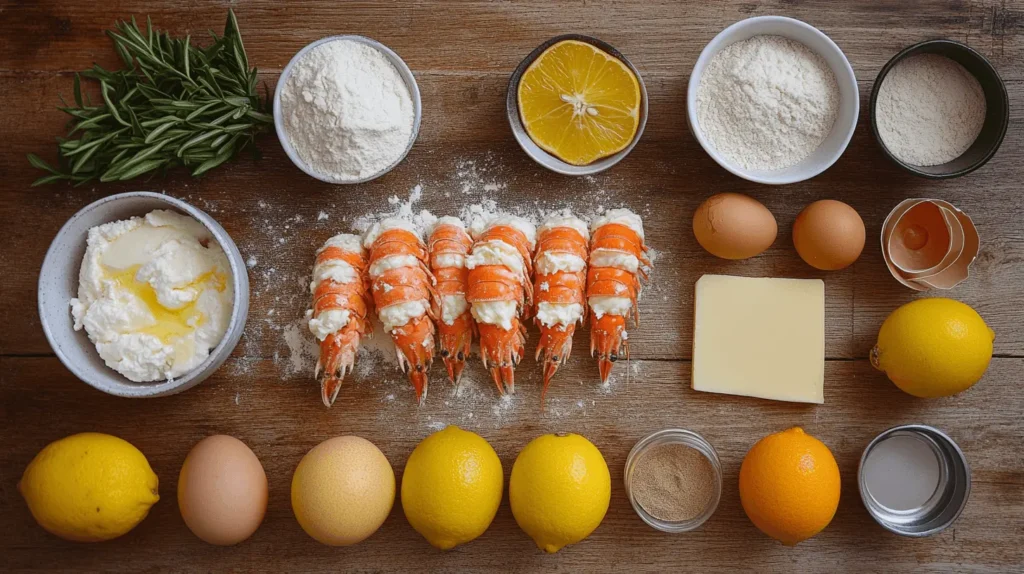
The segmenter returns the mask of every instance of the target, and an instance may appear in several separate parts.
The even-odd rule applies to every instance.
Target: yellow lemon
[[[525,446],[514,463],[510,477],[509,494],[511,510],[521,529],[532,538],[540,549],[552,553],[586,538],[599,526],[609,507],[611,485],[608,467],[600,451],[584,437],[576,434],[555,435],[549,434],[535,439]]]
[[[146,517],[151,506],[158,501],[158,479],[144,455],[131,444],[115,436],[92,432],[72,435],[51,443],[41,450],[27,467],[18,487],[36,521],[48,531],[64,539],[83,542],[93,542],[113,539],[130,531]]]
[[[413,451],[406,464],[402,480],[401,497],[404,512],[410,524],[433,546],[446,550],[473,540],[485,532],[495,517],[503,492],[503,472],[500,460],[488,442],[478,435],[455,426],[449,426],[425,438]]]
[[[882,371],[902,390],[917,397],[945,397],[964,391],[981,379],[991,360],[995,335],[976,311],[964,303],[945,298],[926,298],[907,303],[891,313],[881,326],[876,345],[870,354],[872,366]]]
[[[819,440],[807,434],[799,426],[764,437],[749,450],[742,463],[739,476],[739,490],[742,507],[750,519],[761,531],[786,545],[794,545],[815,535],[830,523],[838,507],[841,485],[839,468],[830,450]]]
[[[573,165],[586,165],[620,151],[630,144],[638,131],[641,101],[641,94],[637,78],[623,61],[588,43],[575,40],[564,40],[553,45],[542,53],[523,73],[517,92],[520,116],[526,132],[539,147]]]
[[[395,478],[393,470],[385,455],[372,443],[358,436],[342,436],[326,440],[312,449],[301,459],[293,475],[291,487],[291,503],[296,519],[307,534],[323,544],[334,546],[346,546],[358,543],[372,535],[384,522],[391,510],[395,495]]]

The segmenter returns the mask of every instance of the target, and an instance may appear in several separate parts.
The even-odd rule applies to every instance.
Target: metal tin
[[[970,493],[970,469],[963,452],[951,438],[934,427],[918,424],[896,426],[883,432],[868,444],[862,455],[858,470],[858,482],[861,498],[868,512],[883,528],[900,535],[912,537],[926,537],[940,532],[955,522],[965,507]],[[866,477],[866,464],[873,450],[887,440],[900,436],[912,437],[928,445],[935,456],[938,464],[938,480],[935,490],[923,503],[912,508],[897,510],[882,504],[872,492],[873,485],[877,493],[879,486],[867,483],[872,480]]]

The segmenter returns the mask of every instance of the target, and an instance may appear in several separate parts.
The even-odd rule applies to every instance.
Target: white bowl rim
[[[752,182],[773,185],[782,185],[804,181],[821,174],[833,165],[843,154],[851,141],[859,120],[860,104],[859,86],[853,68],[842,49],[828,36],[815,27],[801,20],[784,16],[767,15],[748,18],[733,23],[714,36],[702,50],[690,75],[687,92],[687,115],[692,134],[704,150],[717,163],[732,174]],[[752,25],[765,22],[779,23],[803,29],[818,37],[841,58],[843,65],[841,70],[832,69],[836,76],[837,83],[846,83],[852,85],[856,97],[853,102],[853,120],[835,153],[813,170],[784,177],[768,177],[755,174],[733,165],[718,153],[704,136],[698,120],[696,103],[698,90],[700,83],[700,75],[711,58],[728,45],[718,47],[727,36]],[[717,47],[713,53],[710,51],[713,45]]]
[[[232,273],[232,286],[235,291],[231,314],[225,335],[205,360],[182,377],[153,384],[133,383],[116,371],[107,367],[115,376],[124,378],[123,382],[111,387],[97,385],[90,376],[65,354],[61,346],[57,344],[43,305],[43,297],[37,295],[37,309],[45,338],[56,356],[77,378],[92,387],[110,395],[129,398],[148,398],[165,396],[185,391],[199,384],[217,369],[233,351],[243,332],[248,314],[249,284],[247,271],[243,263],[240,267],[241,256],[236,244],[225,231],[209,226],[206,220],[216,222],[210,215],[184,201],[161,193],[146,191],[136,191],[113,194],[95,201],[80,209],[62,225],[47,250],[40,271],[38,282],[38,294],[42,292],[46,275],[43,271],[54,264],[59,239],[66,234],[77,219],[105,204],[136,197],[153,199],[163,202],[195,219],[206,228],[225,251]]]
[[[422,104],[420,91],[415,76],[404,60],[393,50],[380,42],[368,37],[354,34],[326,36],[308,44],[296,53],[282,71],[275,89],[273,101],[273,115],[276,135],[286,154],[295,166],[311,177],[329,184],[344,185],[365,183],[381,177],[391,171],[406,158],[417,140],[422,120]],[[342,40],[348,40],[368,45],[380,51],[395,66],[410,92],[413,104],[414,122],[410,139],[404,151],[395,161],[379,172],[367,177],[355,180],[338,181],[316,172],[304,163],[298,155],[291,143],[284,127],[280,101],[284,86],[295,64],[309,51],[322,44]]]

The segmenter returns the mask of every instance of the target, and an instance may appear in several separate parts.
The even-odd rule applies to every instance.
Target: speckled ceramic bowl
[[[243,332],[249,305],[249,283],[245,263],[237,247],[222,227],[208,214],[178,199],[152,192],[130,192],[109,196],[90,204],[78,212],[62,227],[49,247],[40,271],[38,289],[38,304],[41,324],[52,349],[64,365],[81,380],[97,389],[112,395],[134,398],[158,397],[178,393],[197,385],[220,367],[236,346]],[[204,225],[226,253],[231,267],[234,304],[225,336],[205,361],[186,375],[175,380],[134,383],[106,365],[85,332],[74,330],[69,301],[77,295],[79,272],[86,249],[86,237],[90,228],[110,222],[143,215],[155,209],[169,209],[191,216]]]

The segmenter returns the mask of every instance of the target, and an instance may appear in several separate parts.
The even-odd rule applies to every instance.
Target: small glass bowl
[[[722,489],[722,468],[716,451],[712,445],[699,434],[685,429],[665,429],[651,434],[637,442],[627,457],[624,472],[624,482],[627,495],[634,510],[644,522],[653,528],[664,532],[679,533],[694,530],[706,522],[714,513],[719,505]],[[664,444],[684,444],[702,453],[711,463],[715,477],[714,493],[711,502],[702,514],[692,519],[684,521],[665,521],[653,516],[645,510],[635,498],[632,489],[632,476],[638,462],[651,448]]]

